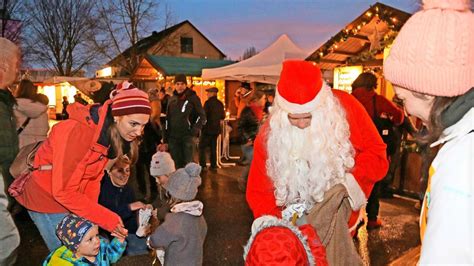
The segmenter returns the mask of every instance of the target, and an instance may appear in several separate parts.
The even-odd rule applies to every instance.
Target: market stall
[[[388,55],[390,48],[400,29],[410,16],[410,14],[395,8],[380,3],[376,3],[347,25],[312,53],[307,59],[316,62],[323,71],[323,75],[327,82],[337,89],[343,90],[350,93],[352,90],[351,85],[360,73],[369,71],[375,74],[378,79],[377,93],[384,96],[388,99],[392,99],[395,94],[390,83],[385,81],[383,74],[383,61]],[[392,180],[391,185],[397,193],[414,196],[420,191],[421,158],[420,150],[413,141],[412,137],[408,136],[402,139],[402,144],[392,159],[400,162],[389,170]]]

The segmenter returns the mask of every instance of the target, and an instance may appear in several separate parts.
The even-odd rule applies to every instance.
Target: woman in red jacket
[[[50,250],[57,248],[61,244],[55,234],[55,227],[64,216],[71,212],[87,219],[108,231],[117,235],[126,236],[127,232],[119,216],[98,203],[101,180],[108,161],[125,154],[135,163],[138,152],[138,137],[142,134],[143,128],[148,121],[151,111],[148,95],[128,82],[122,82],[111,94],[111,100],[106,101],[103,105],[93,105],[85,106],[75,103],[68,106],[69,119],[56,124],[52,129],[48,137],[39,148],[34,161],[34,167],[40,169],[33,171],[31,177],[26,183],[21,194],[15,197],[28,211]]]

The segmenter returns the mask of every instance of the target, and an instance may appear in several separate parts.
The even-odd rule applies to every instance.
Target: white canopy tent
[[[202,69],[202,78],[206,80],[220,79],[229,80],[235,80],[251,82],[257,82],[271,84],[276,84],[278,81],[282,66],[282,61],[289,59],[305,59],[308,55],[292,41],[290,39],[286,34],[283,34],[271,45],[254,56],[250,58],[231,65],[218,68],[208,69]]]

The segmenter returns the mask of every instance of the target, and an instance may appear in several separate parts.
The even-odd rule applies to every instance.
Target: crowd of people
[[[469,1],[425,1],[423,7],[408,20],[399,33],[384,64],[384,77],[393,84],[399,105],[376,93],[379,74],[364,72],[352,83],[352,95],[332,88],[324,81],[319,67],[311,62],[299,60],[284,60],[276,90],[266,93],[243,81],[234,93],[239,140],[242,151],[242,171],[238,183],[254,216],[250,238],[244,249],[245,265],[268,265],[278,263],[289,265],[361,265],[362,261],[352,240],[367,214],[367,230],[383,226],[379,214],[379,197],[393,177],[393,165],[399,163],[400,136],[395,129],[405,127],[428,152],[424,163],[432,166],[426,171],[427,185],[420,217],[421,246],[420,264],[473,264],[472,178],[474,99],[474,18]],[[73,104],[63,98],[62,120],[49,129],[48,116],[48,97],[39,93],[31,81],[22,79],[13,91],[21,56],[19,48],[7,39],[0,38],[0,124],[0,175],[0,265],[14,265],[20,238],[11,214],[17,209],[25,208],[50,252],[43,265],[109,265],[118,261],[123,255],[132,256],[153,252],[162,265],[202,265],[208,228],[203,213],[204,204],[196,198],[201,182],[201,172],[218,169],[217,141],[226,115],[216,87],[208,88],[204,105],[183,74],[175,75],[173,91],[159,89],[149,94],[127,81],[114,85],[103,85],[110,97],[95,104],[89,104],[78,95]],[[10,168],[20,152],[33,145],[37,147],[30,165],[21,174],[12,176]],[[418,131],[413,128],[409,115],[419,119],[425,127]],[[132,176],[137,179],[138,192],[128,182]],[[428,34],[430,38],[418,39],[421,33]]]

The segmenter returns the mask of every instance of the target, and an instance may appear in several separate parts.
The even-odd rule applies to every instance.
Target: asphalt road
[[[205,171],[202,175],[203,182],[197,198],[204,202],[204,213],[208,226],[208,233],[204,248],[204,265],[243,265],[243,247],[249,238],[252,215],[246,203],[244,193],[238,189],[237,179],[243,167],[236,166],[218,169],[217,171]],[[381,204],[381,218],[384,223],[383,227],[369,232],[363,227],[359,230],[358,238],[355,243],[366,265],[385,265],[398,258],[411,249],[419,245],[418,212],[414,207],[414,201],[396,197],[389,199],[382,199]],[[27,215],[23,213],[15,218],[20,231],[21,241],[17,265],[40,265],[48,253],[47,249],[34,225]],[[151,265],[152,259],[146,255],[130,257],[123,257],[116,265]]]

